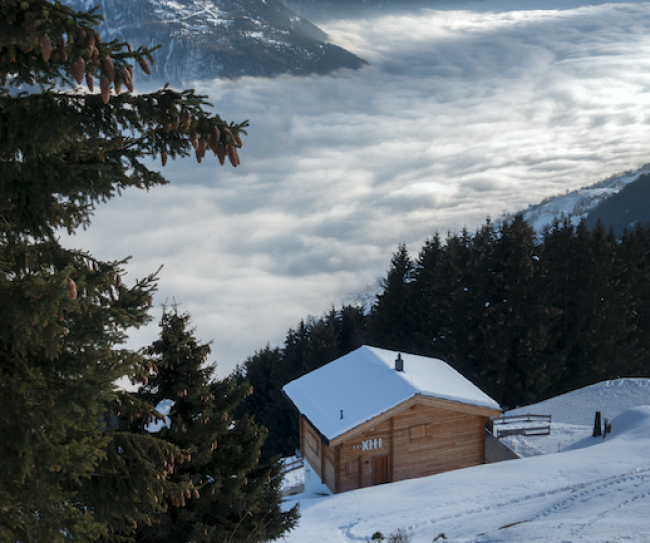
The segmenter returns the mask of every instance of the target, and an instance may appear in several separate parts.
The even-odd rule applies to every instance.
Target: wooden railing
[[[552,415],[545,415],[528,414],[524,415],[507,415],[491,421],[492,432],[495,437],[500,438],[511,435],[522,435],[527,436],[546,435],[550,435],[551,429]],[[514,428],[501,428],[509,424],[516,424],[521,426]]]
[[[285,473],[287,473],[297,469],[304,468],[304,461],[301,455],[298,453],[295,459],[289,463],[284,464],[283,471]]]

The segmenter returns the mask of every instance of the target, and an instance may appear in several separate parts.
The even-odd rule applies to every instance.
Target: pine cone
[[[211,135],[209,135],[207,139],[208,145],[208,147],[212,150],[214,154],[216,154],[216,150],[219,144],[218,140],[214,140],[216,139]]]
[[[87,38],[87,34],[85,30],[80,26],[78,26],[76,30],[77,38],[79,42],[83,44]]]
[[[114,81],[115,77],[114,65],[112,60],[109,56],[102,60],[103,64],[104,71],[109,81],[112,82]]]
[[[217,126],[213,125],[211,134],[212,136],[213,145],[214,145],[213,150],[213,152],[219,143],[221,135],[219,130]]]
[[[77,298],[78,293],[76,285],[74,281],[70,278],[67,279],[68,294],[71,299],[74,300]]]
[[[95,68],[99,68],[100,64],[99,59],[99,51],[97,47],[93,47],[92,53],[90,57],[90,59],[92,63]]]
[[[161,151],[161,156],[162,166],[165,167],[167,162],[167,158],[168,156],[166,151],[164,150]]]
[[[117,95],[121,92],[122,80],[120,79],[116,79],[114,83],[114,90],[116,95]]]
[[[144,57],[140,57],[142,58],[138,59],[140,65],[142,69],[147,75],[151,75],[151,70],[146,59]]]
[[[83,81],[85,69],[85,61],[80,56],[75,62],[71,64],[70,69],[71,73],[73,77],[79,85]]]
[[[109,102],[110,94],[110,82],[106,76],[102,75],[100,78],[100,86],[102,99],[105,105]]]
[[[130,93],[134,93],[133,76],[133,70],[132,66],[129,65],[128,64],[123,73],[123,78],[128,89]]]
[[[228,153],[228,157],[233,167],[237,167],[240,163],[238,155],[237,148],[232,145],[229,145],[227,149]]]
[[[203,138],[202,137],[199,141],[197,152],[200,152],[202,159],[205,155],[205,153],[208,146],[208,142]]]
[[[50,38],[46,33],[40,39],[41,52],[44,62],[48,62],[50,58],[52,50],[52,42]]]
[[[223,166],[225,163],[226,156],[228,155],[227,149],[223,145],[219,145],[216,153],[220,163]]]
[[[65,62],[67,59],[67,54],[65,50],[65,42],[62,38],[57,41],[57,54],[61,62]]]
[[[199,491],[195,489],[193,492],[193,495],[194,499],[199,499],[200,497]]]
[[[183,120],[181,126],[181,130],[186,133],[189,129],[191,124],[191,116],[190,111],[186,110],[183,115]]]
[[[190,137],[190,141],[194,149],[197,150],[199,145],[199,137],[197,133],[193,133]]]
[[[86,74],[86,81],[88,88],[91,91],[89,92],[94,92],[94,79],[92,75],[88,72]]]
[[[239,134],[240,133],[236,133],[232,135],[238,145],[241,147],[243,145],[242,142],[241,138]]]
[[[92,33],[88,33],[86,38],[84,41],[84,46],[92,50],[94,48],[95,44],[95,37],[93,33],[91,32]]]

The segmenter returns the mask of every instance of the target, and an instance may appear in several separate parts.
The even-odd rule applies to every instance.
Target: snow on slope
[[[628,409],[641,405],[650,405],[650,379],[618,379],[599,383],[562,395],[549,399],[534,405],[508,411],[507,415],[521,415],[529,413],[545,415],[552,414],[551,436],[509,436],[502,440],[520,456],[525,457],[556,453],[562,451],[592,431],[596,412],[600,410],[602,419],[611,420]]]
[[[588,213],[602,201],[618,192],[626,185],[636,180],[641,175],[650,171],[650,165],[646,165],[638,170],[621,174],[587,187],[573,191],[561,196],[556,196],[538,204],[529,206],[526,210],[521,211],[525,219],[533,228],[536,232],[541,233],[545,227],[551,225],[556,218],[560,219],[567,218],[571,220],[572,224],[577,225],[582,219],[587,217]],[[510,220],[512,215],[503,218]]]
[[[624,411],[613,419],[611,434],[604,439],[590,437],[592,419],[584,422],[582,435],[576,435],[576,444],[560,453],[482,466],[325,497],[299,498],[302,516],[299,527],[288,535],[288,542],[341,542],[366,541],[378,530],[387,536],[402,527],[413,535],[413,543],[430,542],[442,532],[449,542],[513,543],[530,542],[578,542],[650,541],[650,419],[650,406],[640,406]],[[551,411],[554,421],[576,421],[574,412],[587,414],[596,403],[603,413],[616,413],[633,403],[646,401],[650,383],[648,379],[626,379],[602,383],[564,395],[530,407],[531,412]],[[291,498],[285,503],[290,507],[297,499]]]
[[[509,415],[525,414],[533,411],[538,414],[552,414],[554,422],[581,425],[593,425],[595,411],[601,411],[602,416],[611,420],[630,408],[641,405],[650,405],[650,379],[639,378],[631,380],[627,378],[600,382],[577,390],[570,393],[551,398],[537,404],[507,411]]]

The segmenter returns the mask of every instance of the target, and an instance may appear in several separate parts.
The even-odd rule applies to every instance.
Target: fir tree
[[[415,266],[412,294],[413,327],[413,348],[415,352],[430,356],[444,356],[440,333],[446,325],[447,321],[444,309],[444,298],[448,292],[446,288],[440,288],[440,275],[444,265],[446,253],[439,235],[435,234],[433,238],[426,241],[418,256]]]
[[[393,255],[387,276],[382,285],[384,289],[382,293],[378,295],[368,323],[368,335],[371,343],[384,348],[395,350],[412,350],[412,311],[410,305],[411,298],[410,294],[411,290],[410,284],[414,277],[414,266],[405,244],[400,244],[397,251]]]
[[[262,466],[258,464],[260,448],[267,433],[247,416],[233,421],[233,411],[252,390],[247,383],[237,384],[234,377],[212,381],[216,367],[205,363],[211,347],[197,342],[189,325],[189,315],[179,313],[174,309],[163,313],[160,338],[148,349],[156,364],[156,371],[146,385],[140,389],[138,396],[153,406],[166,399],[174,402],[170,415],[171,427],[160,430],[159,437],[188,452],[188,459],[175,467],[171,479],[188,488],[185,494],[171,496],[166,504],[167,511],[157,515],[151,528],[145,527],[139,532],[137,540],[143,542],[163,541],[174,543],[228,541],[254,543],[280,537],[296,524],[297,506],[287,512],[282,512],[279,486],[281,482],[281,465],[277,461]]]
[[[167,479],[172,458],[184,458],[181,449],[148,435],[129,432],[132,419],[157,417],[153,408],[115,389],[113,382],[126,374],[135,379],[146,378],[146,361],[141,355],[121,348],[130,327],[146,324],[155,282],[155,273],[127,287],[121,280],[126,262],[100,262],[84,251],[63,249],[56,231],[88,226],[95,204],[107,201],[128,187],[150,188],[166,182],[161,174],[148,168],[142,159],[159,156],[164,164],[168,157],[186,156],[195,144],[198,161],[209,145],[223,163],[227,156],[236,166],[242,125],[228,124],[208,111],[205,97],[165,89],[146,95],[131,94],[136,63],[147,73],[151,51],[141,48],[135,51],[120,41],[102,42],[94,28],[99,20],[93,13],[76,12],[59,3],[42,0],[6,0],[0,3],[0,405],[0,539],[15,542],[95,541],[127,537],[160,510],[158,499],[186,489]],[[91,93],[79,86],[84,77]]]

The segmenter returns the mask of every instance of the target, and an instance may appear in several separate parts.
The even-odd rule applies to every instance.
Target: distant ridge
[[[586,218],[586,224],[591,230],[600,220],[608,229],[612,228],[617,236],[621,236],[626,228],[632,228],[637,224],[650,224],[650,174],[643,174],[634,181],[625,186],[617,193],[603,200],[594,208],[590,211]]]
[[[614,226],[616,219],[614,208],[605,215],[595,209],[644,175],[650,173],[650,164],[647,164],[638,169],[617,174],[595,184],[561,195],[548,198],[537,204],[531,205],[520,212],[537,233],[541,234],[544,228],[551,225],[555,219],[569,219],[573,224],[577,224],[584,218],[588,224],[595,225],[599,216],[607,229]],[[629,213],[620,219],[621,224],[628,225],[642,219],[634,213]],[[501,216],[497,222],[511,219],[516,213]],[[621,234],[624,227],[617,234]]]

